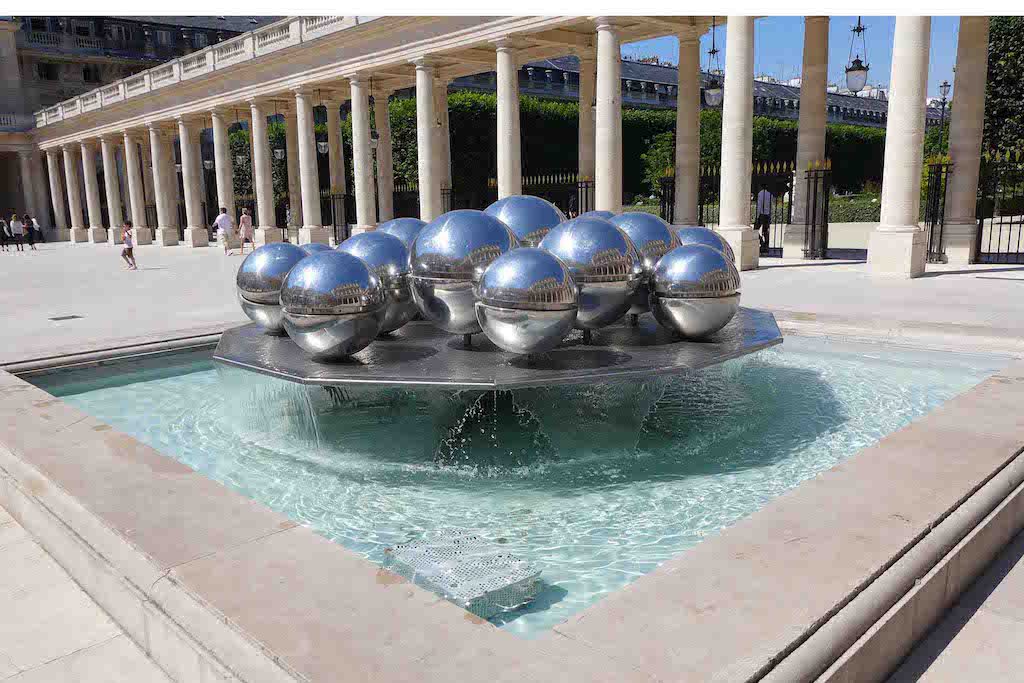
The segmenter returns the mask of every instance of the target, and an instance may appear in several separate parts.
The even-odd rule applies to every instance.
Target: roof
[[[642,63],[623,59],[621,70],[621,79],[643,81],[667,85],[678,85],[678,70],[676,66]],[[837,93],[827,93],[826,100],[828,106],[864,111],[886,112],[888,108],[888,101]],[[754,80],[754,97],[800,102],[800,87],[777,83]],[[545,69],[554,69],[575,73],[579,73],[579,59],[575,56],[565,56],[531,62],[524,66]],[[928,112],[929,117],[939,117],[939,108],[929,107]],[[709,74],[702,73],[702,78],[706,80]]]
[[[122,19],[136,22],[216,30],[225,30],[240,33],[251,31],[259,27],[284,18],[283,16],[119,16],[110,18]]]

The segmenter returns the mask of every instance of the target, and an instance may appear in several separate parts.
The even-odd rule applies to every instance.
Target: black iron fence
[[[928,165],[926,174],[923,212],[925,227],[928,233],[927,260],[931,263],[942,263],[946,261],[943,234],[948,177],[952,169],[952,163],[932,163]]]
[[[831,193],[831,169],[827,161],[822,167],[812,168],[805,172],[806,191],[805,198],[805,212],[804,221],[805,227],[803,253],[805,258],[812,259],[825,259],[828,254],[828,210]]]
[[[147,204],[145,207],[145,215],[147,227],[154,229],[158,227],[158,219],[157,208],[155,204]]]
[[[409,182],[405,183],[399,183],[395,185],[393,193],[393,209],[395,217],[419,217],[419,199],[418,186],[416,183]]]
[[[979,190],[977,209],[978,227],[976,241],[976,261],[983,263],[1024,263],[1024,190],[1024,164],[1020,150],[1010,153],[984,156],[980,167]]]
[[[336,244],[339,244],[350,236],[349,227],[355,217],[355,205],[354,196],[346,193],[332,193],[328,188],[320,192],[321,206],[321,213],[323,225],[331,229],[333,238]]]
[[[522,193],[543,198],[555,205],[568,217],[574,217],[594,209],[594,181],[580,178],[576,172],[566,171],[544,174],[522,176]],[[482,209],[498,199],[497,179],[489,178],[487,186],[487,191],[482,198],[481,206],[468,207]]]

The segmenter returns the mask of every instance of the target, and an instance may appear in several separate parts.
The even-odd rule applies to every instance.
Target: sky
[[[786,17],[776,16],[755,20],[755,75],[766,74],[785,80],[799,76],[801,72],[804,22],[803,17]],[[937,16],[932,18],[928,97],[939,97],[939,86],[945,78],[953,84],[959,16]],[[892,46],[895,18],[890,16],[863,17],[869,69],[868,85],[887,85],[890,79]],[[845,85],[845,68],[850,61],[851,30],[858,17],[833,17],[830,21],[829,52],[829,81]],[[624,45],[622,51],[625,56],[656,56],[676,64],[678,57],[678,40],[669,36]],[[727,26],[717,28],[716,46],[722,51],[719,58],[724,69],[727,44]],[[711,46],[710,31],[701,38],[702,68],[707,68],[707,52]]]

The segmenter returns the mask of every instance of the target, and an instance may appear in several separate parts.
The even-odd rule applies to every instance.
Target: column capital
[[[608,16],[594,16],[589,18],[594,22],[597,31],[607,31],[614,32],[620,25],[620,20],[614,17]]]
[[[352,85],[359,86],[367,86],[372,78],[372,74],[362,72],[347,75],[347,80],[352,87]]]
[[[293,86],[288,89],[296,98],[301,97],[310,97],[316,88],[308,84],[302,84],[304,85]]]
[[[521,38],[510,36],[504,36],[490,41],[495,47],[496,51],[512,51],[522,49],[527,46]]]
[[[115,132],[111,133],[106,133],[99,136],[100,142],[111,142],[116,144],[120,144],[123,140],[123,134],[119,132]]]
[[[145,126],[151,133],[155,133],[158,135],[165,135],[170,132],[173,125],[175,124],[171,121],[163,120],[157,120],[153,121],[146,121]]]
[[[417,71],[428,71],[426,70],[434,71],[438,65],[437,59],[431,56],[422,56],[409,60],[416,68]]]
[[[84,149],[87,148],[91,149],[95,147],[96,140],[92,138],[83,138],[78,141],[79,146]]]
[[[30,159],[35,153],[33,150],[19,149],[17,153],[18,153],[19,157],[23,159]]]

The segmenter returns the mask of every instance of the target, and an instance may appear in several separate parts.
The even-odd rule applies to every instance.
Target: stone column
[[[69,240],[69,229],[68,216],[65,207],[65,189],[61,167],[61,163],[56,149],[46,150],[48,176],[52,206],[55,219],[55,231],[54,240],[59,241]]]
[[[109,136],[102,136],[101,141],[101,152],[104,175],[104,181],[108,212],[108,228],[106,237],[109,244],[122,244],[122,232],[119,228],[123,225],[124,218],[121,207],[121,196],[116,158],[117,140]]]
[[[449,123],[448,94],[448,81],[439,79],[435,83],[435,106],[438,120],[437,133],[436,161],[441,187],[450,190],[452,189],[451,147]],[[445,208],[443,200],[441,210]]]
[[[518,62],[515,49],[507,38],[496,43],[497,83],[497,170],[498,198],[522,194],[521,142],[518,75]]]
[[[27,150],[18,151],[19,163],[19,172],[21,177],[24,211],[33,216],[39,215],[42,204],[39,200],[33,177],[33,172],[32,165],[34,152]]]
[[[335,225],[349,224],[354,217],[344,216],[340,223],[338,216],[333,216],[333,211],[338,210],[344,211],[344,202],[334,202],[333,196],[347,194],[347,182],[344,161],[344,148],[341,130],[340,101],[331,99],[324,102],[327,116],[326,124],[328,136],[328,153],[330,188],[330,193],[332,197],[332,220]],[[334,240],[333,231],[329,238]]]
[[[827,117],[826,104],[828,65],[829,16],[806,16],[805,21],[796,161],[792,197],[792,223],[784,227],[783,258],[803,258],[803,252],[806,229],[807,187],[806,173],[813,163],[824,161]]]
[[[252,147],[253,186],[256,197],[258,220],[258,227],[254,232],[254,239],[257,246],[282,241],[282,230],[277,227],[274,206],[272,171],[267,125],[267,116],[264,103],[257,100],[250,100],[251,120],[250,132]]]
[[[299,244],[306,244],[314,242],[328,244],[328,232],[322,224],[317,152],[312,101],[308,90],[296,89],[295,95],[297,156],[300,174],[301,199],[303,222],[299,234]]]
[[[156,207],[157,215],[157,225],[154,232],[154,241],[161,246],[172,246],[178,244],[178,232],[170,213],[174,208],[172,203],[173,191],[171,184],[177,180],[168,171],[168,167],[172,168],[173,158],[168,157],[166,134],[157,123],[149,124],[150,149],[153,175],[153,203]]]
[[[80,164],[76,152],[75,146],[71,144],[64,144],[62,149],[66,179],[66,186],[70,216],[69,220],[70,230],[69,238],[72,243],[88,242],[88,232],[84,226],[81,194],[80,189]]]
[[[393,200],[394,183],[393,164],[393,155],[388,103],[390,92],[379,92],[374,95],[374,111],[375,125],[378,136],[376,149],[377,171],[377,190],[378,218],[381,223],[394,219]]]
[[[125,167],[135,241],[139,245],[152,243],[152,229],[148,226],[146,217],[143,182],[138,144],[135,134],[126,130],[123,135]]]
[[[186,227],[181,223],[188,217],[183,218],[178,208],[180,202],[184,207],[182,192],[183,182],[179,183],[175,159],[175,130],[170,130],[163,137],[165,166],[162,172],[166,174],[167,180],[164,186],[170,190],[166,193],[165,200],[168,204],[167,214],[170,222],[170,226],[179,229]]]
[[[884,160],[880,224],[869,240],[868,261],[871,274],[908,278],[916,277],[924,273],[927,247],[927,233],[919,227],[921,174],[923,163],[922,154],[925,129],[925,104],[930,41],[930,16],[900,16],[896,18]]]
[[[185,246],[202,247],[208,246],[209,234],[202,211],[201,196],[202,198],[201,178],[198,172],[198,160],[200,153],[197,131],[194,124],[183,117],[178,117],[177,121],[181,154],[181,160],[186,222],[183,232]]]
[[[416,60],[417,149],[418,155],[418,182],[420,209],[420,219],[429,222],[441,214],[440,181],[434,162],[437,139],[436,131],[437,123],[434,92],[435,68],[431,62],[424,60]]]
[[[962,16],[960,20],[955,81],[955,106],[952,111],[949,130],[949,146],[952,168],[947,181],[947,194],[943,232],[947,263],[966,266],[976,258],[978,222],[976,216],[976,207],[983,128],[987,67],[989,18],[982,16]]]
[[[288,107],[285,114],[287,180],[289,199],[289,216],[287,228],[297,230],[302,226],[301,182],[300,177],[298,153],[298,126],[296,114],[294,107]]]
[[[106,242],[106,231],[102,224],[101,201],[99,191],[94,143],[90,141],[81,141],[83,176],[86,192],[86,198],[89,217],[89,241],[96,243]]]
[[[595,125],[594,106],[596,94],[596,61],[592,51],[582,51],[579,56],[580,71],[579,76],[579,106],[578,125],[579,129],[578,146],[578,175],[580,181],[593,181],[595,172]]]
[[[145,203],[156,206],[153,171],[153,162],[150,143],[147,135],[144,131],[140,144],[140,149],[142,157],[142,175],[145,198]],[[155,229],[156,225],[149,225],[147,221],[147,226],[151,229]]]
[[[369,111],[368,82],[363,76],[350,79],[352,121],[353,163],[356,209],[356,218],[354,232],[372,230],[376,224],[375,182],[374,178]]]
[[[40,150],[36,149],[32,152],[30,160],[30,171],[35,197],[35,207],[36,213],[33,214],[42,229],[55,227],[50,222],[49,213],[46,209],[50,205],[48,184],[45,177],[45,170]]]
[[[238,216],[236,209],[234,195],[233,162],[231,155],[228,123],[223,110],[213,109],[211,114],[214,148],[214,158],[216,178],[217,200],[217,212],[222,208],[226,208],[229,216],[235,220],[237,226]]]
[[[622,209],[622,143],[621,98],[621,61],[620,42],[616,28],[606,16],[597,19],[596,131],[595,190],[595,209],[620,213]]]
[[[720,205],[720,222],[718,230],[735,251],[737,267],[741,270],[755,269],[758,265],[759,241],[751,223],[751,192],[754,43],[753,16],[729,16],[727,22],[727,41],[722,127]]]
[[[698,197],[700,166],[700,50],[699,37],[693,33],[679,34],[678,76],[674,182],[675,190],[673,213],[673,224],[683,226],[693,226],[698,224]]]

